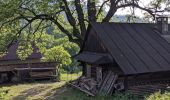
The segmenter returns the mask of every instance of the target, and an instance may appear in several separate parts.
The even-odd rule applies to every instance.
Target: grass
[[[134,96],[129,93],[115,93],[114,95],[110,96],[106,96],[98,95],[94,97],[90,97],[86,94],[78,90],[73,88],[66,85],[67,81],[78,79],[76,78],[82,74],[80,73],[79,75],[75,74],[68,75],[66,74],[62,74],[61,77],[61,82],[42,82],[26,83],[14,85],[10,84],[1,86],[0,89],[0,100],[139,100],[139,99],[134,97]],[[170,100],[170,92],[160,93],[162,92],[157,92],[147,97],[146,96],[145,100]]]
[[[1,90],[6,91],[6,95],[4,92],[4,95],[2,97],[3,100],[27,100],[25,99],[34,100],[32,99],[37,100],[35,99],[40,100],[45,97],[51,94],[51,92],[65,85],[66,82],[62,81],[63,82],[52,82],[54,83],[50,82],[30,83],[20,84],[8,86],[9,85],[1,87]]]
[[[38,82],[30,83],[14,84],[16,85],[12,84],[9,84],[1,86],[0,87],[0,100],[2,99],[3,100],[44,100],[45,98],[49,98],[51,94],[57,93],[64,90],[66,85],[66,82],[69,81],[77,79],[81,74],[82,73],[77,73],[79,74],[61,74],[61,80],[62,78],[61,82]]]
[[[163,93],[162,94],[160,90],[159,92],[156,92],[151,95],[146,97],[146,100],[170,100],[170,92],[167,91]]]
[[[56,82],[52,83],[49,82],[45,83],[39,83],[25,84],[21,84],[9,86],[5,86],[1,89],[3,90],[7,90],[8,92],[7,94],[3,95],[3,96],[2,100],[136,100],[138,99],[134,99],[131,95],[127,94],[118,94],[118,93],[113,96],[101,96],[99,95],[95,97],[90,97],[85,94],[86,93],[80,92],[80,91],[73,88],[69,87],[65,85],[67,83],[64,81],[60,82]]]
[[[138,98],[133,97],[131,94],[127,93],[122,94],[118,93],[117,93],[112,96],[106,96],[98,95],[94,97],[90,97],[85,94],[84,93],[79,91],[80,90],[76,90],[72,88],[69,88],[69,89],[61,94],[57,97],[57,100],[138,100]]]
[[[65,73],[61,74],[61,80],[64,81],[70,81],[75,80],[80,76],[81,76],[82,73],[80,72],[81,73],[68,74]]]

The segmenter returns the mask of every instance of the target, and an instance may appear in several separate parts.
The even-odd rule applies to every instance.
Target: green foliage
[[[19,3],[20,0],[15,0],[15,2],[12,1],[14,0],[0,0],[0,13],[1,11],[0,17],[0,21],[8,20],[9,17],[9,19],[14,17],[14,15],[15,17],[17,13],[19,13],[18,7]]]
[[[0,56],[2,56],[6,53],[8,44],[9,44],[9,40],[10,42],[13,38],[15,40],[16,39],[16,35],[12,33],[14,31],[10,29],[3,29],[2,31],[4,32],[0,34]]]
[[[39,49],[41,53],[45,53],[47,49],[51,48],[55,46],[60,46],[64,48],[70,55],[73,55],[77,54],[79,50],[79,46],[77,44],[70,42],[69,41],[67,37],[67,36],[64,35],[64,34],[56,32],[55,30],[51,35],[44,33],[39,33],[35,35],[35,43],[36,45]]]
[[[70,54],[66,51],[65,51],[63,47],[59,46],[55,46],[55,47],[49,49],[45,52],[44,56],[44,60],[47,61],[56,61],[63,65],[69,65],[71,63]]]
[[[3,99],[4,99],[4,98],[8,92],[9,91],[2,88],[0,88],[0,100]]]
[[[70,42],[69,41],[67,37],[65,36],[62,38],[60,38],[56,39],[54,45],[59,45],[65,48],[65,50],[69,52],[71,54],[69,55],[74,55],[78,53],[79,49],[78,45],[74,43]]]
[[[160,90],[159,92],[157,92],[147,97],[146,96],[146,100],[170,100],[170,92],[167,91],[163,93],[162,94]]]
[[[128,92],[117,92],[113,94],[114,100],[139,100],[139,98],[135,97],[132,93]]]
[[[32,44],[29,42],[20,42],[19,46],[17,50],[17,54],[18,56],[21,60],[25,60],[28,56],[32,54],[33,52]]]

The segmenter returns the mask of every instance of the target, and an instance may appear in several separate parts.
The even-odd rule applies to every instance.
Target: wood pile
[[[97,81],[97,78],[85,77],[84,76],[79,78],[79,79],[71,84],[74,87],[86,93],[91,96],[95,96],[96,94],[105,95],[111,95],[116,91],[120,91],[125,90],[124,83],[124,78],[120,77],[118,79],[118,76],[114,73],[112,71],[109,71],[102,73],[102,77],[101,81]],[[150,80],[146,80],[136,81],[128,80],[126,86],[127,84],[126,89],[134,95],[142,98],[147,95],[151,94],[158,91],[164,92],[165,91],[170,91],[170,81],[168,80],[157,80],[153,79],[152,81]],[[100,72],[99,74],[95,74],[99,76],[100,76]]]
[[[100,94],[107,95],[112,94],[113,90],[114,90],[114,86],[118,77],[117,78],[117,74],[116,76],[113,72],[109,71],[107,75],[105,77],[101,84],[101,86],[99,92]]]
[[[94,79],[94,78],[81,77],[77,80],[79,81],[77,81],[73,84],[76,85],[82,89],[90,92],[93,94],[96,94],[97,90],[97,83]]]
[[[118,86],[120,84],[117,84],[116,83],[118,76],[113,73],[114,72],[108,71],[110,72],[105,73],[105,75],[102,81],[101,79],[101,82],[97,82],[94,78],[89,78],[82,76],[84,77],[81,77],[76,81],[70,84],[74,87],[86,93],[91,96],[95,96],[98,93],[105,95],[109,95],[113,93],[113,92],[116,88],[115,89],[116,84]]]

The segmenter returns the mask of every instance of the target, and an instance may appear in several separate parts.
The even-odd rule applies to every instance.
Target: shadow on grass
[[[76,89],[69,86],[64,86],[56,90],[55,91],[55,92],[47,98],[44,100],[141,100],[138,98],[134,97],[131,95],[127,93],[116,93],[111,96],[111,95],[109,96],[97,95],[94,97],[89,96],[86,94]]]
[[[29,89],[22,92],[21,93],[21,94],[13,98],[13,100],[25,100],[29,97],[35,96],[36,95],[49,88],[51,87],[49,86],[36,86],[38,87],[34,87]]]
[[[36,81],[29,81],[17,83],[7,82],[9,83],[0,83],[0,87],[8,87],[16,85],[23,85],[27,84],[31,85],[35,84],[39,84],[43,83],[41,84],[48,83],[53,83],[57,81],[44,80],[38,80]]]
[[[63,85],[63,86],[56,89],[53,89],[52,93],[49,94],[51,95],[49,95],[44,99],[47,100],[59,100],[61,99],[57,99],[61,96],[59,95],[65,94],[66,91],[68,91],[67,85]]]
[[[89,96],[86,94],[76,89],[66,85],[62,87],[55,90],[53,94],[46,98],[45,100],[112,100],[112,98],[108,96],[106,97],[102,96],[102,98],[98,96],[93,97]]]

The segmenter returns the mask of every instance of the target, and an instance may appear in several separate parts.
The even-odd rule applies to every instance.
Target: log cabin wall
[[[40,62],[42,60],[38,59],[33,59],[21,60],[17,59],[15,60],[8,60],[0,61],[0,66],[3,65],[15,64],[19,64],[30,63]]]
[[[128,81],[128,85],[131,86],[141,83],[142,85],[143,82],[148,83],[146,82],[150,83],[154,83],[152,84],[157,83],[167,83],[165,82],[170,83],[170,79],[169,74],[170,72],[158,72],[156,73],[151,73],[141,74],[128,76],[128,80],[126,81]]]

